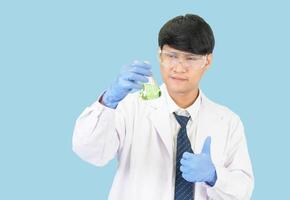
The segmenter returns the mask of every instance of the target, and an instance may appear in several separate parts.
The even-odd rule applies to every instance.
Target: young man
[[[84,110],[76,122],[73,138],[73,151],[84,160],[97,166],[103,166],[116,156],[119,164],[109,196],[109,200],[187,200],[192,199],[203,200],[207,199],[222,200],[228,199],[243,200],[250,199],[254,185],[254,179],[242,122],[237,115],[225,107],[217,104],[208,99],[199,88],[199,83],[203,75],[211,65],[214,46],[214,37],[210,27],[200,16],[188,14],[173,18],[162,27],[159,33],[159,50],[160,69],[164,83],[161,87],[161,98],[150,100],[141,100],[138,92],[130,93],[133,89],[140,89],[151,74],[151,68],[148,63],[136,61],[123,70],[112,84],[96,102]]]

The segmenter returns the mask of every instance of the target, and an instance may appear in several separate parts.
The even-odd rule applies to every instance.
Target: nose
[[[181,59],[178,59],[177,62],[176,61],[173,67],[173,69],[176,73],[177,72],[183,73],[186,72],[186,69],[183,65],[183,63]]]

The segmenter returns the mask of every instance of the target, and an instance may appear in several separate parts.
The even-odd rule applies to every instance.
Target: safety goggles
[[[180,63],[184,67],[188,69],[192,69],[197,70],[203,68],[206,64],[207,59],[207,55],[200,55],[188,53],[181,52],[177,52],[164,50],[159,49],[158,52],[159,56],[159,60],[162,65],[166,67],[173,67]]]

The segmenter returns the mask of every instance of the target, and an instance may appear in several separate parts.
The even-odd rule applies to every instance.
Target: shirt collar
[[[186,116],[191,116],[191,119],[193,119],[196,117],[200,107],[201,101],[201,93],[199,89],[198,96],[193,104],[186,108],[185,109],[181,108],[177,105],[176,104],[170,96],[168,92],[166,87],[165,87],[166,89],[164,90],[165,96],[166,101],[168,105],[168,109],[169,113],[177,112],[176,113],[176,114]]]

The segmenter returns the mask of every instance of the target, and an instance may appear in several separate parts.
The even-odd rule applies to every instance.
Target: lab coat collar
[[[171,133],[170,114],[168,110],[167,102],[166,97],[166,93],[167,93],[165,84],[160,85],[161,93],[161,97],[156,99],[144,101],[145,103],[153,108],[152,112],[149,114],[149,118],[164,144],[167,150],[170,159],[173,159],[173,141]],[[202,104],[207,102],[207,98],[203,95],[202,91],[200,89],[199,97],[200,105],[198,108],[192,109],[195,111],[189,111],[192,112],[198,112],[194,109],[198,109],[200,108]]]
[[[179,107],[173,100],[169,94],[165,84],[160,87],[163,87],[163,90],[162,90],[166,100],[168,107],[168,111],[171,115],[174,111],[175,112],[180,115],[191,116],[190,120],[195,119],[199,110],[200,105],[201,101],[201,97],[200,92],[198,92],[198,96],[193,104],[188,107],[184,109]]]
[[[168,112],[169,113],[171,113],[180,108],[177,106],[169,95],[165,84],[163,83],[160,87],[161,93],[161,97],[156,99],[146,101],[147,104],[155,109],[165,108]],[[189,112],[190,115],[195,115],[198,111],[202,103],[203,102],[207,102],[209,101],[202,91],[203,90],[199,89],[199,94],[194,104],[185,109]],[[172,105],[166,106],[169,104],[167,104],[168,99],[169,99],[173,102],[171,103],[168,102],[168,103]]]

